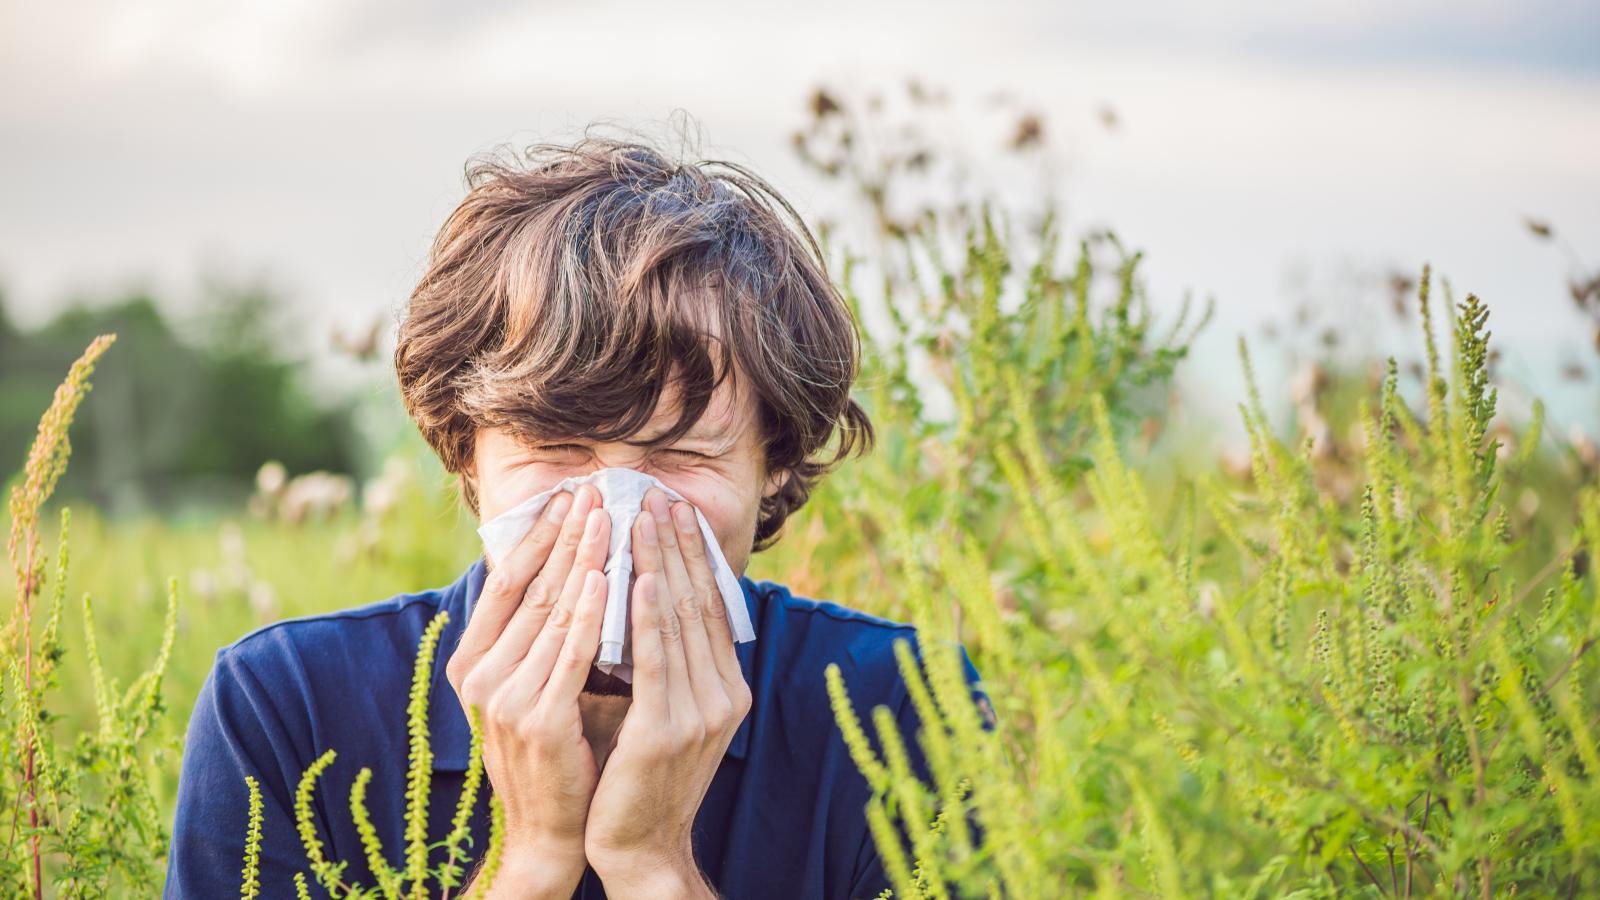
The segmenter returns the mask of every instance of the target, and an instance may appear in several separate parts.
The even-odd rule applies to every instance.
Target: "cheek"
[[[564,476],[546,471],[542,473],[537,466],[523,466],[506,469],[486,468],[478,484],[480,520],[488,521],[532,496],[558,483]]]
[[[749,528],[748,520],[753,521],[755,504],[754,495],[745,486],[721,477],[707,474],[672,473],[657,476],[679,493],[705,517],[721,546],[725,547]]]

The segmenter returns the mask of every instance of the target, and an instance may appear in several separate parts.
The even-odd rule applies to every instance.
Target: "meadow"
[[[1600,637],[1600,462],[1592,446],[1546,433],[1539,412],[1515,422],[1498,411],[1489,307],[1423,269],[1407,299],[1418,363],[1316,368],[1297,388],[1255,385],[1238,404],[1251,441],[1247,460],[1197,454],[1163,430],[1172,378],[1205,314],[1155,317],[1139,276],[1140,258],[1107,233],[1070,245],[1049,215],[1027,229],[986,208],[886,227],[880,279],[862,280],[848,251],[838,277],[869,332],[858,396],[880,431],[875,451],[836,470],[749,574],[919,626],[921,657],[904,647],[900,662],[927,728],[918,736],[933,778],[915,779],[891,717],[855,706],[837,672],[819,685],[877,798],[865,810],[900,897],[1217,896],[1593,896],[1600,892],[1600,716],[1594,644]],[[0,863],[6,896],[144,896],[158,892],[184,723],[216,649],[258,625],[451,581],[476,554],[471,525],[443,475],[415,444],[358,492],[319,476],[264,467],[251,506],[222,521],[111,520],[87,505],[60,509],[45,502],[68,456],[69,420],[92,376],[86,363],[70,373],[10,494],[8,532],[17,590],[6,646],[3,796],[14,820]],[[439,896],[460,871],[417,872],[408,860],[392,879],[338,896]],[[955,644],[968,648],[999,718],[987,731],[962,686]],[[252,896],[249,833],[296,826],[240,814],[241,896]],[[311,849],[305,879],[308,897],[339,881],[337,866]]]

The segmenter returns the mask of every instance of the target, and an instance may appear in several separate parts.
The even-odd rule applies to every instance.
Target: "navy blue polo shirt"
[[[468,763],[469,725],[444,670],[483,583],[485,566],[480,558],[454,584],[330,613],[287,619],[255,630],[219,650],[188,724],[165,887],[168,899],[238,896],[248,815],[246,775],[257,778],[265,807],[259,871],[262,897],[293,897],[292,873],[310,869],[293,817],[294,794],[302,772],[329,747],[338,754],[319,781],[312,805],[327,859],[348,862],[345,880],[374,884],[349,808],[350,787],[362,766],[373,770],[366,803],[391,865],[402,865],[408,739],[406,707],[417,645],[427,624],[441,608],[450,614],[433,661],[429,718],[433,757],[429,840],[440,841],[448,832]],[[923,779],[928,777],[914,739],[919,723],[893,657],[893,641],[916,637],[914,628],[825,602],[798,597],[781,584],[740,579],[757,639],[735,647],[753,696],[750,712],[733,737],[697,815],[693,848],[700,867],[722,896],[730,898],[873,898],[888,885],[863,814],[870,790],[850,758],[830,708],[823,674],[828,663],[838,663],[858,713],[870,729],[870,710],[882,704],[894,711]],[[488,843],[487,779],[471,820],[469,859],[475,862]],[[586,870],[574,897],[603,898],[603,885],[591,868]],[[963,648],[962,657],[969,683],[979,678]],[[443,848],[434,848],[431,864],[444,860]]]

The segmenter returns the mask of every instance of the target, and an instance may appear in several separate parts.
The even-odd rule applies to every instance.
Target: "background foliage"
[[[274,459],[298,472],[322,469],[347,473],[362,472],[366,452],[352,418],[352,400],[319,397],[302,376],[303,349],[286,347],[276,315],[281,300],[261,286],[214,283],[207,289],[202,313],[173,322],[151,296],[137,294],[105,303],[74,305],[34,331],[23,331],[8,319],[0,302],[0,460],[20,460],[27,450],[38,415],[67,366],[98,333],[117,333],[119,351],[106,359],[101,388],[87,400],[74,429],[75,461],[59,486],[63,497],[79,498],[120,515],[172,513],[193,506],[235,507],[245,498],[258,467]]]
[[[914,142],[885,151],[870,117],[837,94],[819,90],[796,149],[870,213],[867,235],[822,223],[869,344],[858,394],[880,430],[878,450],[834,473],[750,574],[921,626],[925,667],[904,665],[929,728],[921,737],[935,781],[916,783],[880,714],[851,706],[847,682],[826,683],[860,766],[879,793],[867,812],[902,896],[1588,894],[1600,891],[1594,643],[1600,624],[1593,560],[1600,551],[1600,462],[1591,443],[1545,434],[1538,414],[1514,422],[1498,408],[1485,307],[1422,274],[1401,300],[1413,314],[1415,358],[1308,361],[1293,384],[1261,385],[1239,400],[1252,445],[1246,457],[1215,456],[1201,435],[1173,430],[1170,382],[1207,310],[1153,317],[1136,255],[1108,232],[1066,240],[1050,208],[997,210],[954,194],[930,206],[906,187],[938,165],[939,148]],[[312,471],[362,472],[338,441],[315,440],[338,421],[245,324],[217,343],[175,337],[147,303],[110,312],[124,335],[107,355],[75,429],[71,517],[42,506],[54,479],[19,475],[7,519],[17,586],[2,698],[13,827],[0,866],[8,894],[147,895],[160,880],[182,729],[216,647],[262,623],[451,581],[475,554],[471,525],[442,474],[414,440],[359,484]],[[124,437],[116,415],[180,396],[198,447],[176,451],[195,472],[213,464],[248,498],[220,519],[109,515],[119,468],[97,452]],[[19,463],[37,438],[64,464],[63,428],[32,429],[54,383],[100,323],[70,316],[34,335],[0,324],[4,346],[52,360],[49,380],[7,378],[8,457]],[[993,733],[978,729],[949,652],[959,639],[970,650],[1000,717]],[[247,832],[293,826],[239,815],[241,885],[249,892]],[[1009,142],[1018,155],[1045,139],[1041,122],[1018,121]],[[210,378],[258,399],[222,411]],[[127,433],[150,461],[167,437]]]

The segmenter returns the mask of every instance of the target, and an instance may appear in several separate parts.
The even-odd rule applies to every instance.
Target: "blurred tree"
[[[317,469],[354,473],[364,459],[353,417],[353,402],[317,397],[304,379],[302,363],[275,332],[275,312],[282,300],[263,289],[211,285],[202,307],[208,312],[176,329],[151,296],[138,292],[110,304],[75,304],[34,332],[24,332],[8,319],[0,296],[0,471],[20,467],[40,412],[49,404],[54,381],[93,335],[110,331],[120,335],[116,352],[107,355],[73,433],[75,464],[61,482],[60,496],[87,499],[117,513],[238,502],[249,493],[255,471],[267,460],[278,459],[293,473]]]

